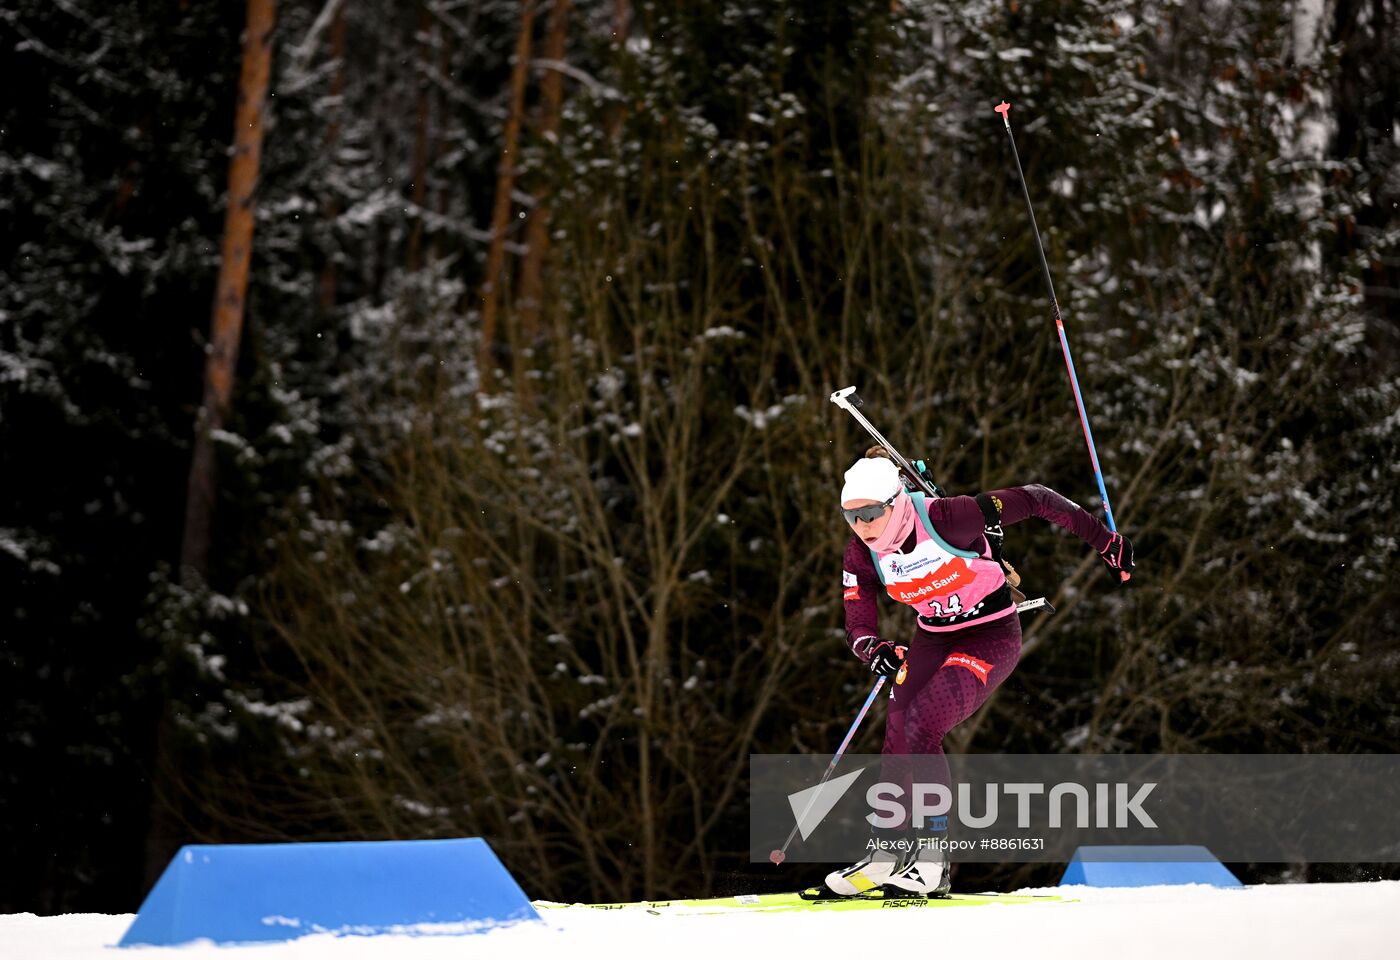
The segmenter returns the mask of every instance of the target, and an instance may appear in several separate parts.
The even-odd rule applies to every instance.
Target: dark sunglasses
[[[842,508],[841,512],[848,523],[854,524],[857,519],[870,523],[880,518],[886,509],[898,495],[898,491],[881,504],[873,504],[851,509]]]

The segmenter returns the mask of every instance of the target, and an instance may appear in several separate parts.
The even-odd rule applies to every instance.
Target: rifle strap
[[[987,539],[992,558],[1000,564],[1006,572],[1008,581],[1014,590],[1019,586],[1021,577],[1010,564],[1003,558],[1002,551],[1004,531],[1001,521],[1001,502],[995,496],[982,492],[975,497],[984,518],[984,535]]]

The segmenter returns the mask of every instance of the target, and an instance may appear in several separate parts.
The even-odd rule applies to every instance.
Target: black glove
[[[1106,565],[1114,574],[1115,582],[1122,583],[1127,582],[1135,570],[1133,548],[1131,541],[1120,533],[1111,533],[1110,543],[1099,554]],[[1122,576],[1125,572],[1128,576]]]
[[[881,641],[872,648],[866,661],[869,668],[873,674],[893,679],[904,665],[907,647],[895,645],[888,641]]]

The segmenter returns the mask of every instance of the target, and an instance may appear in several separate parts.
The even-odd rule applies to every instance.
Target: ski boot
[[[830,873],[825,880],[825,886],[831,895],[846,897],[857,896],[882,887],[897,873],[905,867],[904,859],[906,855],[898,852],[877,849],[850,867]]]
[[[868,855],[851,866],[828,874],[824,883],[828,894],[840,897],[853,897],[882,888],[896,874],[906,869],[914,854],[915,839],[905,829],[880,829],[872,832]]]
[[[947,898],[951,888],[951,866],[947,849],[941,845],[926,843],[903,857],[897,867],[881,884],[886,897],[893,899],[903,897]],[[938,839],[946,838],[946,832],[934,835]]]

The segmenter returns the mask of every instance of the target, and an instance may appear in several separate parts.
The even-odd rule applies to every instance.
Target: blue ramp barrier
[[[1082,885],[1094,887],[1136,887],[1158,885],[1207,884],[1218,887],[1243,887],[1242,883],[1205,847],[1188,845],[1126,846],[1082,846],[1077,849],[1061,880],[1061,885]]]
[[[475,933],[498,925],[540,919],[528,899],[483,838],[445,840],[185,846],[174,856],[118,946],[179,944],[200,938],[222,943],[290,940],[313,933],[370,934],[397,932],[420,933]]]

